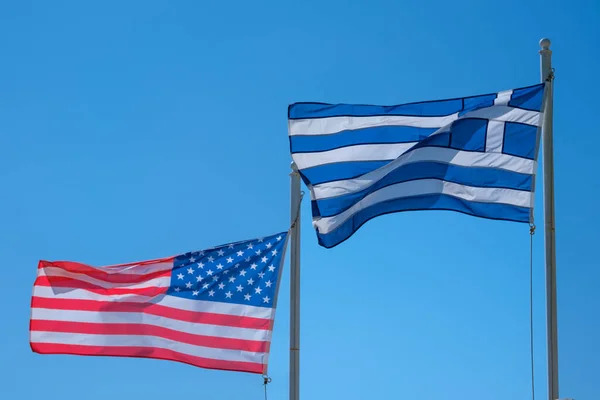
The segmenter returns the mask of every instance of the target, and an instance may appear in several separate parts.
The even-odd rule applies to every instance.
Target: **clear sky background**
[[[534,84],[540,80],[538,40],[547,35],[552,41],[555,82],[555,152],[559,327],[560,394],[580,400],[599,399],[600,346],[598,238],[600,185],[597,178],[599,41],[600,3],[592,0],[412,1],[405,0],[201,1],[4,1],[0,8],[0,256],[3,266],[0,342],[0,397],[4,399],[162,399],[172,397],[198,399],[263,399],[262,379],[259,375],[207,370],[160,360],[38,355],[31,352],[28,341],[29,302],[38,259],[67,259],[98,265],[149,259],[279,232],[289,226],[289,152],[287,132],[287,105],[296,101],[351,102],[385,105],[493,92]],[[331,250],[320,248],[312,230],[308,194],[302,208],[301,398],[306,399],[441,399],[484,400],[530,399],[529,306],[529,236],[528,225],[484,220],[452,212],[409,212],[384,216],[368,222],[350,240]],[[535,385],[539,400],[546,397],[546,366],[542,186],[538,179],[534,260]],[[272,346],[269,399],[286,399],[288,394],[289,270],[286,262]]]

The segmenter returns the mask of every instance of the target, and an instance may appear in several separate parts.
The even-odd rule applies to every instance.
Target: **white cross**
[[[503,146],[505,123],[504,121],[490,120],[488,122],[486,136],[486,152],[492,152],[501,153]],[[509,90],[507,91],[499,92],[496,99],[494,101],[494,105],[503,105],[507,106],[512,97],[513,91]]]

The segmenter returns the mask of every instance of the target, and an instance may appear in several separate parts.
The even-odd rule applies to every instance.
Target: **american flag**
[[[217,247],[166,258],[112,266],[97,267],[69,261],[40,261],[32,293],[30,328],[30,344],[33,351],[42,354],[61,354],[155,358],[181,362],[204,368],[259,373],[266,373],[279,284],[288,234],[284,232],[267,237],[228,244]]]

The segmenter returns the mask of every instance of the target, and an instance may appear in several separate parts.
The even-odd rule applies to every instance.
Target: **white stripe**
[[[332,117],[323,118],[288,120],[289,135],[322,135],[333,134],[348,130],[353,130],[384,126],[404,126],[424,128],[438,128],[448,125],[459,118],[458,112],[447,116],[437,117],[381,116],[358,117],[354,116]],[[515,122],[537,126],[540,122],[540,112],[511,107],[501,104],[475,110],[462,115],[459,119],[470,118],[477,118],[492,119],[507,122]],[[505,95],[498,99],[500,103],[505,100]]]
[[[525,124],[535,126],[540,126],[542,119],[540,118],[541,114],[540,112],[516,108],[500,105],[472,111],[461,117],[461,119],[466,118],[480,118],[506,122],[512,122]]]
[[[486,136],[486,152],[495,153],[501,153],[503,146],[505,123],[500,121],[490,120],[488,122]]]
[[[313,225],[318,229],[320,234],[326,234],[333,231],[356,213],[373,205],[394,199],[429,194],[445,194],[469,201],[478,202],[507,204],[524,207],[531,207],[531,197],[529,192],[502,188],[487,188],[473,187],[432,179],[420,180],[405,182],[385,187],[367,196],[340,214],[330,217],[322,218],[314,221]]]
[[[90,300],[112,302],[118,301],[123,302],[146,302],[187,311],[213,313],[240,316],[247,316],[257,318],[272,319],[274,309],[266,307],[259,307],[247,305],[205,301],[201,300],[194,300],[167,295],[163,295],[152,298],[136,295],[104,295],[95,293],[82,289],[58,288],[54,288],[42,286],[34,286],[33,296],[44,298],[49,298],[83,300]]]
[[[120,288],[135,289],[153,287],[168,287],[170,284],[171,276],[169,276],[154,278],[144,282],[135,284],[129,283],[114,283],[94,278],[84,274],[75,273],[56,267],[45,267],[38,270],[38,276],[42,276],[65,277],[74,279],[96,285],[107,289],[114,288]]]
[[[418,142],[411,142],[409,143],[379,144],[369,144],[349,146],[331,150],[319,152],[293,153],[292,156],[297,165],[300,170],[327,164],[345,162],[372,161],[379,161],[394,160],[415,145]],[[503,106],[496,106],[498,107],[478,110],[468,114],[461,118],[473,117],[489,119],[488,124],[488,129],[492,129],[493,137],[488,139],[495,150],[498,148],[498,139],[500,142],[500,150],[502,138],[498,132],[503,131],[500,127],[504,125],[504,122],[515,122],[532,125],[536,125],[541,122],[540,113],[532,111],[511,108]],[[439,134],[449,129],[449,126],[444,126],[431,135]],[[502,114],[503,110],[507,113]]]
[[[80,345],[110,347],[147,347],[165,349],[170,350],[189,355],[227,361],[237,361],[258,363],[262,363],[265,353],[213,348],[192,345],[158,337],[137,335],[108,335],[53,332],[31,331],[31,343],[47,343],[73,345]]]
[[[162,271],[171,270],[173,266],[173,261],[170,261],[164,262],[160,262],[145,264],[120,265],[100,267],[91,267],[97,269],[98,271],[105,272],[109,274],[119,274],[144,275],[156,272]]]
[[[363,190],[374,184],[395,169],[405,165],[417,162],[431,161],[466,167],[483,167],[494,168],[526,174],[533,174],[536,167],[536,161],[503,154],[462,151],[448,148],[430,147],[424,147],[408,152],[392,162],[376,170],[370,172],[358,178],[325,183],[314,186],[311,192],[314,200],[316,200],[348,194]]]
[[[111,324],[144,324],[167,328],[173,330],[197,335],[259,341],[270,341],[269,330],[264,330],[196,323],[187,322],[140,312],[104,312],[73,310],[63,310],[36,308],[32,308],[31,315],[31,320],[59,321],[88,323]]]
[[[447,116],[426,117],[412,116],[369,116],[365,117],[345,116],[308,119],[299,119],[289,120],[289,135],[321,135],[338,133],[342,131],[384,126],[404,126],[424,128],[437,128],[447,125],[458,118],[458,112]]]
[[[354,162],[359,161],[370,161],[393,160],[398,157],[416,144],[418,142],[411,142],[409,143],[379,144],[371,144],[350,146],[327,151],[310,153],[296,153],[292,154],[293,159],[300,170],[326,164],[350,161]]]

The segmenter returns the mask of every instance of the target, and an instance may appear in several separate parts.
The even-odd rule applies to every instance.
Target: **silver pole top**
[[[542,38],[539,43],[542,50],[549,50],[551,43],[550,39],[546,38]]]

